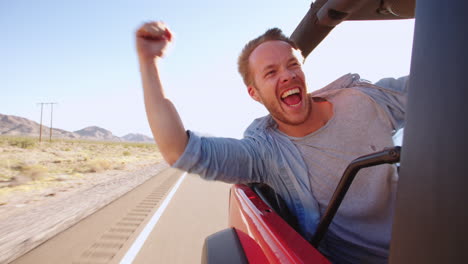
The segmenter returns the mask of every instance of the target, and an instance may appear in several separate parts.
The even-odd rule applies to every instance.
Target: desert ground
[[[53,140],[49,142],[38,142],[36,138],[13,137],[0,137],[0,263],[18,256],[76,223],[157,174],[168,166],[163,160],[155,144],[116,142],[80,141],[72,140]]]
[[[163,160],[155,144],[118,142],[104,142],[69,140],[57,140],[38,142],[37,138],[11,137],[0,137],[0,219],[10,215],[22,207],[28,207],[55,196],[60,193],[70,191],[84,185],[100,182],[119,173],[162,162]]]

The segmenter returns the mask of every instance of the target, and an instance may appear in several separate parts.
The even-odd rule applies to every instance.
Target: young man
[[[236,183],[260,182],[268,184],[281,195],[298,220],[301,234],[308,239],[314,234],[319,218],[323,214],[345,168],[354,158],[393,146],[392,133],[403,126],[406,88],[405,79],[385,79],[378,83],[386,88],[360,81],[358,75],[352,74],[345,75],[319,91],[308,94],[302,66],[302,59],[294,43],[282,34],[279,29],[272,29],[247,44],[239,57],[239,70],[247,87],[249,95],[268,109],[269,115],[255,120],[246,131],[243,140],[203,137],[185,130],[176,110],[164,94],[158,71],[158,62],[171,38],[170,30],[161,22],[151,22],[140,27],[136,34],[147,115],[155,139],[166,161],[174,167],[198,174],[205,179]],[[395,167],[390,164],[363,169],[357,176],[332,223],[320,249],[336,263],[378,263],[387,261],[396,186],[398,178]]]

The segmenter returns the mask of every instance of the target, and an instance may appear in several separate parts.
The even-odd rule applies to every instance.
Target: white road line
[[[128,264],[133,262],[137,254],[138,254],[146,240],[166,208],[172,198],[186,176],[188,172],[184,172],[181,177],[176,183],[161,205],[155,213],[142,231],[132,245],[123,258],[120,262],[120,264]]]

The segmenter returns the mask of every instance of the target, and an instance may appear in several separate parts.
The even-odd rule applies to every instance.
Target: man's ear
[[[256,88],[252,85],[247,86],[248,92],[252,99],[253,99],[258,102],[262,103],[260,97],[258,96]]]

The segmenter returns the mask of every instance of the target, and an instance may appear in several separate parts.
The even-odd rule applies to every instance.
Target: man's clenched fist
[[[160,22],[149,22],[142,25],[136,32],[136,41],[137,51],[140,59],[153,59],[157,57],[162,57],[166,48],[168,44],[172,39],[172,34],[168,28],[164,23]]]

